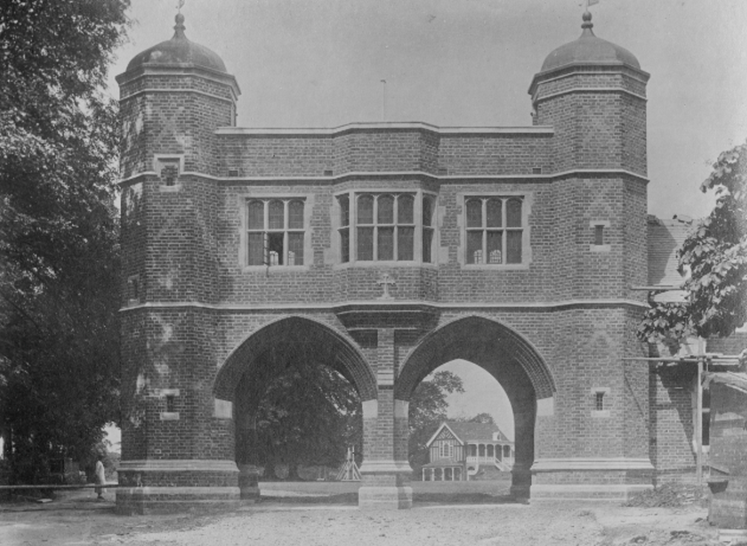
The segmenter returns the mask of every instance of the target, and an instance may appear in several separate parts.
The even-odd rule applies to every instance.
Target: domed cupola
[[[591,15],[587,10],[583,15],[582,34],[578,39],[554,49],[546,58],[539,73],[535,74],[529,88],[533,109],[533,124],[552,126],[556,145],[555,168],[558,172],[580,169],[620,169],[646,176],[646,85],[650,75],[642,70],[637,58],[628,50],[596,36],[592,30]]]
[[[543,64],[540,73],[544,73],[575,65],[625,65],[640,70],[640,64],[634,55],[627,50],[606,40],[596,37],[592,29],[591,13],[587,11],[583,15],[582,34],[578,39],[557,48],[548,55]]]
[[[180,169],[217,175],[218,162],[214,155],[216,140],[215,130],[220,127],[236,126],[236,104],[240,91],[234,76],[227,72],[225,64],[215,52],[191,41],[185,35],[184,17],[180,12],[176,17],[175,33],[171,39],[149,48],[135,56],[129,63],[125,72],[115,77],[120,89],[120,112],[123,122],[124,137],[121,157],[123,177],[131,176],[140,172],[160,171],[159,157],[168,157],[170,162],[178,160]]]
[[[227,72],[224,62],[215,52],[206,47],[191,41],[185,35],[184,17],[180,12],[176,17],[175,34],[171,39],[162,42],[136,55],[127,66],[127,73],[147,65],[148,67],[161,66],[188,65],[224,73]]]

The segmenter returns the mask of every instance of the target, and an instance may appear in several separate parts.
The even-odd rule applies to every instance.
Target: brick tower
[[[566,323],[558,325],[569,343],[556,363],[571,388],[558,390],[550,417],[539,414],[532,497],[575,496],[603,494],[598,485],[607,481],[606,491],[628,491],[651,483],[646,392],[648,367],[622,358],[641,355],[634,333],[641,316],[640,296],[630,288],[647,284],[646,212],[647,208],[646,115],[646,84],[650,75],[643,71],[633,53],[593,35],[590,12],[584,14],[581,37],[552,51],[530,85],[535,124],[553,126],[552,160],[555,242],[553,285],[556,299],[578,301],[606,300],[603,306],[583,306],[567,314]]]
[[[210,386],[200,381],[215,369],[214,316],[202,307],[218,301],[216,244],[218,187],[215,178],[218,166],[216,127],[235,125],[235,104],[240,89],[217,54],[186,39],[183,15],[178,14],[173,37],[137,55],[118,78],[123,132],[121,156],[122,186],[122,230],[124,298],[122,320],[123,393],[125,412],[120,484],[124,486],[117,490],[117,504],[121,511],[147,511],[154,501],[161,507],[179,504],[184,498],[197,496],[218,502],[238,499],[237,468],[224,452],[233,432],[215,405]]]

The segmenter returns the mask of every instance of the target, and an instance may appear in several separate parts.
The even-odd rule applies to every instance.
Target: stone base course
[[[407,509],[412,507],[412,487],[380,487],[362,486],[359,490],[358,506],[362,509]]]
[[[152,487],[118,488],[116,494],[116,513],[126,515],[137,514],[141,515],[154,514],[160,514],[189,511],[229,510],[237,508],[240,502],[240,492],[238,487],[189,487],[165,486],[163,487]]]

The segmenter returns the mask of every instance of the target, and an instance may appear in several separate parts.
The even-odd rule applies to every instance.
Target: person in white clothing
[[[103,493],[104,490],[102,486],[105,484],[105,469],[102,461],[102,457],[100,455],[96,463],[95,472],[95,485],[96,483],[95,491],[97,494],[97,500],[104,500]]]

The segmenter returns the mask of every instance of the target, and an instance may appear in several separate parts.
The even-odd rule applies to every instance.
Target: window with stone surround
[[[337,196],[340,215],[338,232],[340,245],[340,259],[341,263],[360,262],[415,262],[432,263],[435,232],[435,197],[417,192],[351,192]]]
[[[609,234],[610,222],[607,220],[592,220],[590,223],[591,238],[590,245],[590,251],[598,253],[610,252],[611,246],[609,243]]]
[[[465,263],[476,265],[499,265],[522,264],[524,259],[524,233],[525,229],[524,200],[522,196],[467,196],[464,203],[465,211],[465,233],[466,237],[465,256]]]
[[[247,243],[246,266],[304,266],[304,254],[306,233],[305,228],[305,199],[295,198],[252,198],[247,201]]]
[[[610,389],[606,387],[594,387],[591,389],[592,401],[592,409],[591,413],[592,417],[610,417],[610,408],[611,404],[610,397]]]

